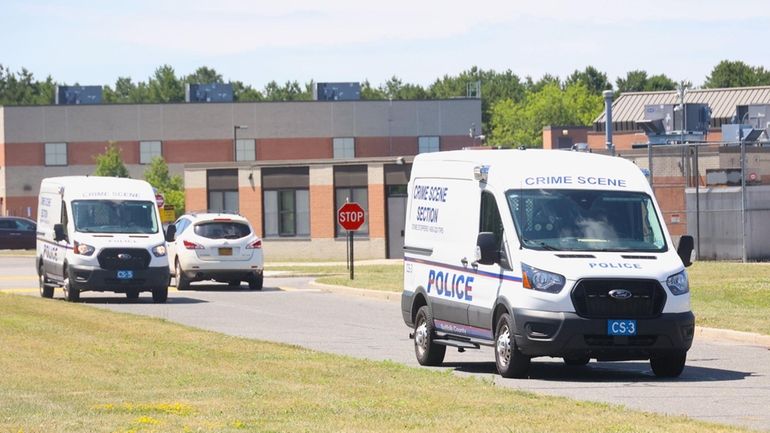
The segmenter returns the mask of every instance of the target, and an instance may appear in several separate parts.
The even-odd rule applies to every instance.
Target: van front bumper
[[[574,313],[560,312],[548,312],[524,309],[513,309],[515,324],[515,341],[520,351],[526,355],[534,357],[541,356],[588,358],[611,361],[649,359],[650,357],[689,350],[692,344],[694,333],[694,316],[692,312],[680,313],[666,313],[652,319],[637,319],[637,336],[607,336],[608,319],[589,319],[581,317]]]
[[[145,269],[131,271],[134,277],[130,279],[122,279],[118,278],[118,271],[114,270],[108,270],[87,266],[78,266],[70,265],[68,268],[68,274],[72,288],[82,291],[96,291],[124,293],[130,291],[150,291],[157,288],[168,287],[170,279],[170,272],[168,266],[156,267],[149,267]]]

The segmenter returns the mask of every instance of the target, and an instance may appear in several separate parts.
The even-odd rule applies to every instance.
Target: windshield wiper
[[[553,246],[548,244],[541,241],[536,241],[525,239],[523,239],[523,242],[527,244],[533,244],[540,247],[545,250],[554,251],[558,251],[559,249]]]

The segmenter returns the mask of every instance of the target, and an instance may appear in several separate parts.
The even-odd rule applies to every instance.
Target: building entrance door
[[[400,195],[395,195],[387,197],[388,225],[388,258],[403,258],[404,234],[406,215],[406,209],[407,197],[404,193]]]

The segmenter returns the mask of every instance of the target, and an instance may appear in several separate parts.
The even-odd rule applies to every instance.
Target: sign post
[[[354,240],[353,232],[359,230],[365,221],[365,210],[357,203],[353,202],[349,202],[340,207],[337,212],[337,222],[348,232],[349,254],[349,258],[350,280],[354,279]]]

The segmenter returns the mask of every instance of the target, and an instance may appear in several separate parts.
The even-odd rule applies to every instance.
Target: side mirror
[[[689,235],[684,235],[680,237],[679,244],[677,248],[677,252],[685,267],[689,267],[692,263],[691,257],[694,247],[694,238]]]
[[[53,228],[54,228],[54,241],[58,242],[66,239],[65,233],[64,232],[64,228],[62,224],[55,224]]]
[[[500,257],[497,238],[493,232],[480,232],[477,238],[476,261],[477,263],[485,265],[491,265],[499,261]]]
[[[175,239],[176,232],[177,230],[175,225],[174,224],[170,224],[167,228],[166,230],[165,239],[167,242],[173,242]]]

